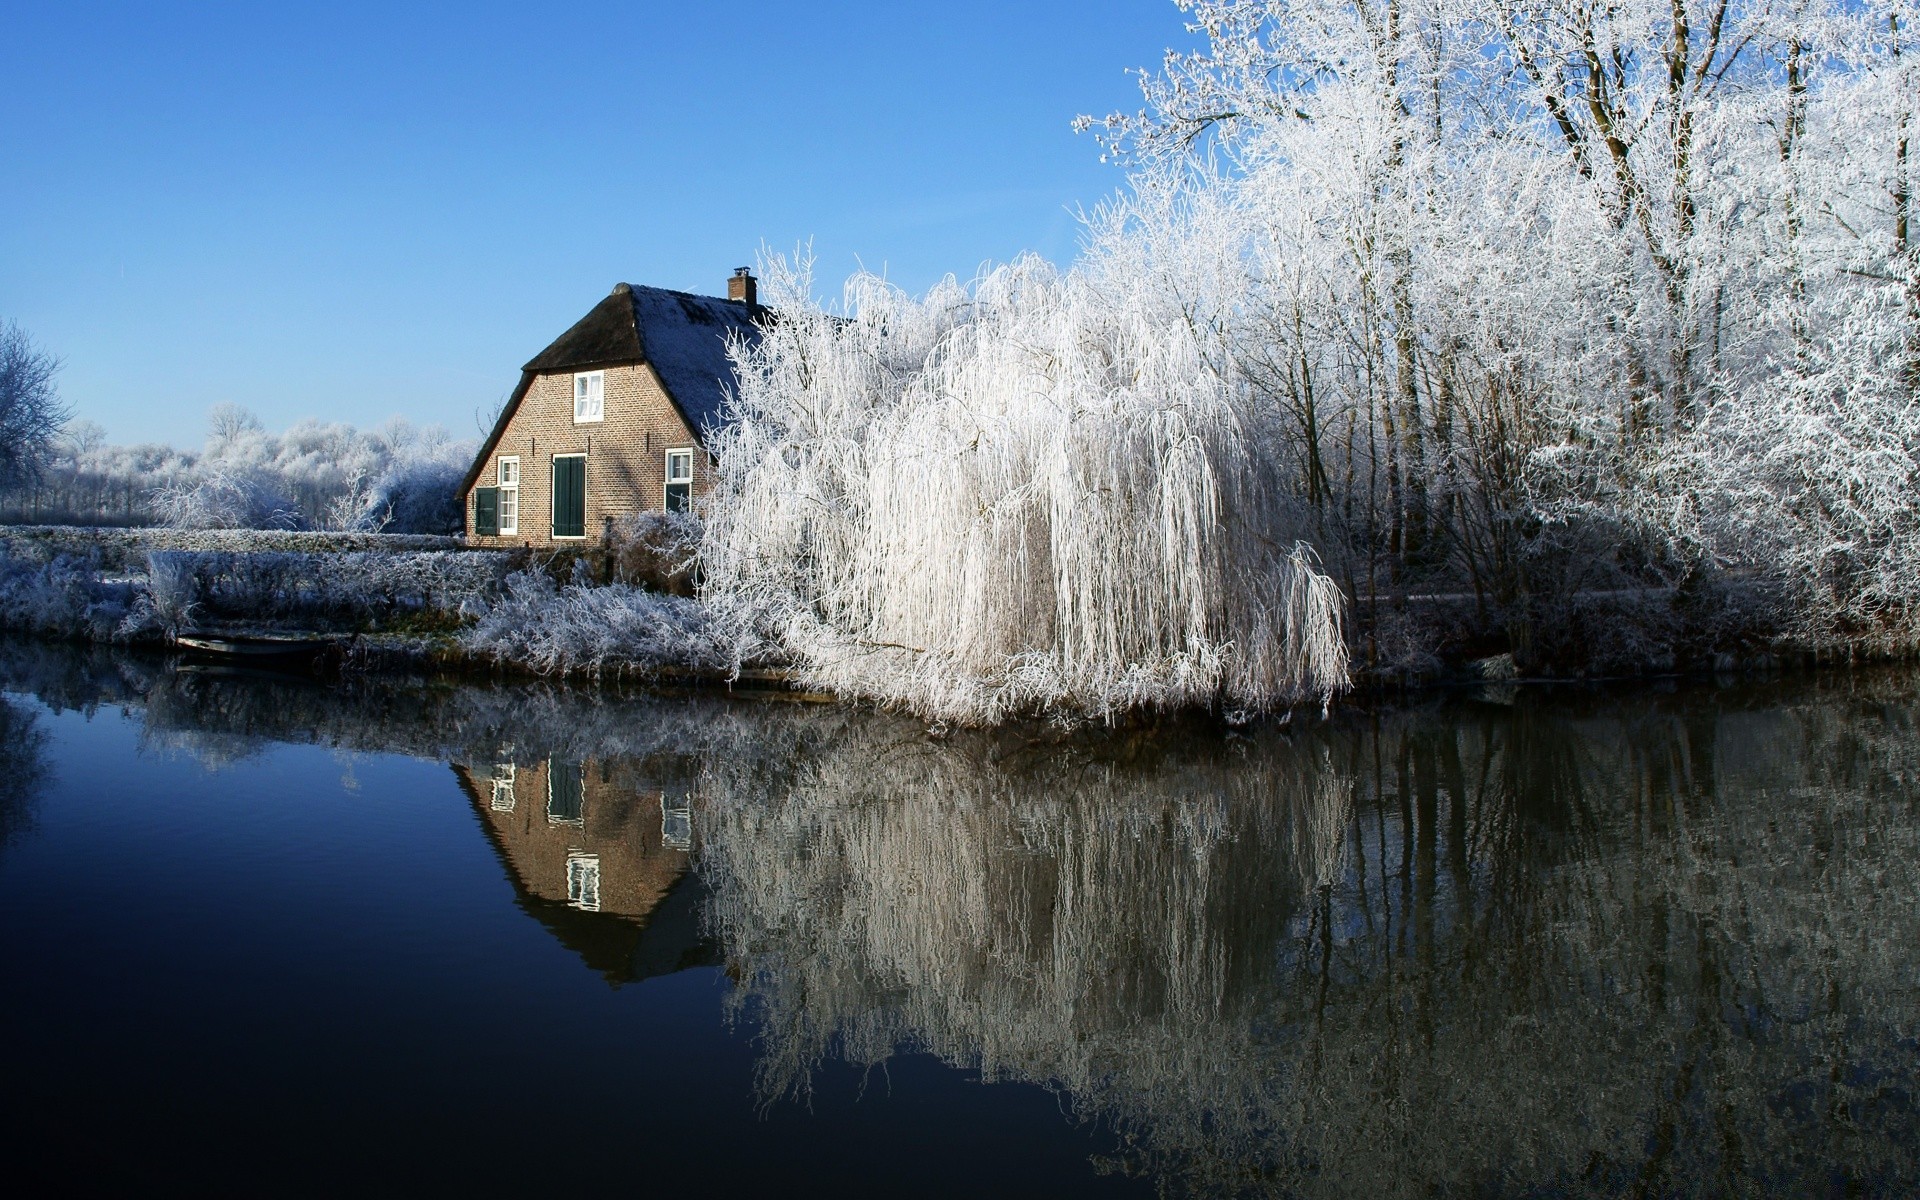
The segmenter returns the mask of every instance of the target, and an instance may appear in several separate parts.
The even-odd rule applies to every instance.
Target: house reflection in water
[[[705,891],[690,868],[693,845],[691,785],[617,761],[551,758],[530,763],[452,764],[453,771],[505,866],[521,906],[614,986],[720,961],[711,943],[700,935],[700,911]]]

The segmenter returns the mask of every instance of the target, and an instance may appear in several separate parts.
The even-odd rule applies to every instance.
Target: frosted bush
[[[1197,705],[1262,710],[1327,699],[1348,685],[1342,595],[1302,544],[1285,474],[1260,448],[1266,419],[1222,371],[1212,343],[1174,307],[1112,275],[1055,269],[1028,257],[963,287],[950,280],[918,302],[870,276],[849,283],[846,319],[811,306],[807,274],[772,263],[767,286],[784,315],[756,346],[735,348],[740,390],[719,452],[720,482],[707,513],[704,597],[743,626],[759,630],[819,686],[949,720],[986,723],[1038,709],[1108,716],[1129,708]]]
[[[613,556],[614,580],[681,596],[693,596],[694,567],[703,533],[700,521],[686,513],[648,512],[631,513],[613,523],[608,544]]]
[[[0,627],[52,637],[106,641],[120,634],[137,607],[138,588],[132,581],[104,581],[90,562],[69,556],[60,556],[44,563],[17,558],[0,545]],[[136,623],[125,631],[129,635],[143,631]]]
[[[460,488],[468,463],[465,459],[439,458],[413,458],[394,462],[379,476],[348,521],[345,527],[365,531],[417,534],[448,534],[464,530],[464,517]]]
[[[504,593],[462,638],[463,646],[477,655],[544,673],[649,674],[665,669],[716,672],[736,669],[740,642],[699,603],[622,584],[594,587],[581,584],[557,585],[544,571],[517,572],[506,579]]]
[[[217,467],[193,478],[159,486],[151,493],[151,505],[160,523],[169,527],[191,529],[266,528],[298,529],[306,523],[296,504],[281,492],[265,472]]]

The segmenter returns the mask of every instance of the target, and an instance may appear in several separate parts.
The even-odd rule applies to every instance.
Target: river
[[[0,642],[0,1008],[12,1110],[0,1135],[12,1177],[57,1190],[166,1184],[261,1192],[700,1188],[704,1194],[1467,1196],[1913,1194],[1920,1170],[1920,674],[1893,672],[1615,692],[1509,687],[1241,732],[1194,720],[1121,731],[1034,728],[936,736],[915,721],[847,708],[402,679],[322,684],[30,642]]]

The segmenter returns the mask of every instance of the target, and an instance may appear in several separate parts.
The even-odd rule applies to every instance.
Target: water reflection
[[[1178,1178],[1198,1191],[1378,1195],[1432,1191],[1812,1191],[1850,1181],[1876,1192],[1913,1179],[1920,828],[1912,793],[1920,758],[1908,689],[1864,687],[1786,701],[1707,695],[1655,704],[1453,708],[1304,736],[1209,744],[1197,739],[1142,755],[1106,744],[1008,753],[991,743],[934,746],[855,723],[806,753],[776,791],[749,772],[711,771],[701,867],[714,891],[713,918],[767,1039],[761,1083],[769,1096],[800,1093],[825,1058],[875,1062],[911,1045],[996,1078],[1040,1079],[1129,1136],[1113,1168]]]
[[[170,673],[161,664],[0,648],[0,667],[56,707],[115,703],[141,710],[151,737],[218,757],[277,740],[400,752],[447,760],[525,910],[611,983],[724,961],[740,1026],[758,1039],[758,1099],[768,1106],[802,1100],[828,1063],[877,1064],[918,1049],[994,1080],[1035,1081],[1058,1090],[1072,1116],[1114,1130],[1117,1150],[1093,1165],[1196,1194],[1903,1192],[1917,1185],[1920,946],[1920,686],[1904,675],[1631,698],[1529,696],[1239,738],[1206,728],[1066,738],[982,734],[935,741],[914,723],[839,710],[621,698],[551,689],[372,683],[334,691],[298,682]]]
[[[685,796],[688,784],[668,767],[627,759],[578,760],[549,756],[525,762],[454,763],[453,772],[513,882],[519,904],[594,969],[616,985],[718,961],[713,943],[701,933],[698,916],[704,891],[690,873],[690,846],[680,835],[680,826],[663,819],[670,796]]]
[[[45,757],[47,736],[38,724],[37,714],[30,709],[0,696],[0,852],[33,828],[34,802],[48,769]]]

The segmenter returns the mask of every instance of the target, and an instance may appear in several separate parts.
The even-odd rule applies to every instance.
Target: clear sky
[[[1188,40],[1171,0],[958,0],[946,3],[795,2],[544,4],[97,4],[10,4],[0,41],[0,308],[63,359],[62,396],[116,440],[199,444],[211,404],[240,401],[277,429],[305,415],[372,425],[396,413],[471,436],[475,412],[504,398],[524,363],[621,280],[713,294],[763,244],[782,251],[811,238],[826,294],[862,263],[912,290],[1027,250],[1066,260],[1078,246],[1074,210],[1121,186],[1091,138],[1070,132],[1073,115],[1139,106],[1129,67],[1156,68],[1165,48]]]

